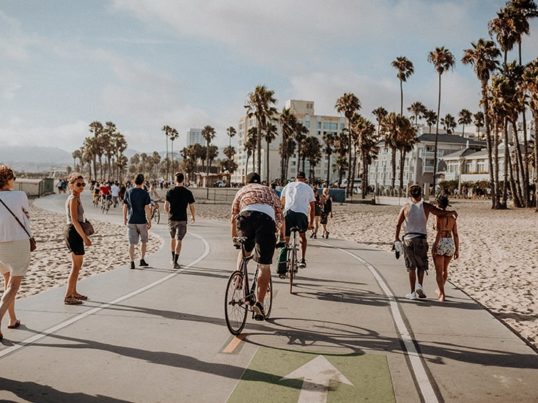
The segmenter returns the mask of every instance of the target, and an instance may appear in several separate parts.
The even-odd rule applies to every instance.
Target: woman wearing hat
[[[444,286],[447,280],[448,274],[448,266],[453,256],[456,260],[459,256],[459,240],[456,219],[453,215],[447,215],[445,216],[437,216],[436,228],[437,230],[436,238],[432,250],[433,258],[436,271],[436,279],[438,287],[437,293],[440,301],[445,302],[445,293]],[[449,201],[447,195],[440,195],[437,200],[438,207],[444,211],[449,205]]]

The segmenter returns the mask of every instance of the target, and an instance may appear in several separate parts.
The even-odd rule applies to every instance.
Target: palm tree
[[[404,188],[405,158],[407,153],[412,151],[417,141],[416,133],[416,129],[406,117],[400,117],[398,124],[398,130],[396,138],[396,145],[400,152],[400,191],[403,192]]]
[[[448,70],[453,68],[455,61],[452,52],[444,47],[439,47],[430,52],[428,56],[428,61],[433,64],[435,69],[438,74],[438,101],[436,131],[435,135],[434,150],[433,184],[433,191],[436,192],[436,186],[437,164],[439,125],[439,121],[441,102],[441,78],[443,73]]]
[[[90,129],[90,133],[93,133],[94,137],[94,142],[93,140],[92,148],[93,164],[95,177],[97,178],[97,167],[96,169],[97,162],[96,160],[98,156],[100,161],[100,165],[101,177],[102,175],[102,168],[101,164],[102,154],[102,149],[99,138],[103,131],[103,127],[102,123],[98,121],[94,121],[89,125]]]
[[[297,148],[297,172],[301,171],[300,166],[301,159],[303,162],[303,166],[302,170],[304,171],[304,162],[305,158],[301,155],[304,148],[304,142],[306,139],[308,132],[309,134],[309,129],[301,123],[297,122],[295,126],[294,140],[296,144]]]
[[[215,130],[212,126],[208,125],[207,125],[202,129],[201,134],[204,139],[205,139],[206,143],[206,159],[208,162],[206,172],[206,178],[208,178],[210,171],[210,154],[211,150],[210,149],[211,141],[215,138],[216,134]],[[206,181],[206,186],[208,185]]]
[[[534,168],[535,190],[535,204],[536,212],[538,212],[538,57],[526,66],[523,76],[523,85],[529,97],[529,105],[533,115],[535,132],[534,143]]]
[[[383,119],[382,124],[382,131],[384,138],[385,148],[390,148],[391,150],[392,183],[391,184],[392,189],[396,188],[395,187],[396,173],[396,151],[398,148],[397,135],[398,137],[401,116],[393,112],[391,112]]]
[[[336,138],[336,134],[333,132],[323,132],[323,139],[325,146],[324,150],[327,158],[327,170],[326,181],[328,187],[330,185],[331,163],[331,156],[333,152],[333,146]]]
[[[414,117],[414,122],[416,127],[418,128],[418,120],[423,117],[424,117],[424,115],[427,111],[427,109],[422,103],[417,101],[417,102],[412,103],[410,107],[408,107],[408,111],[412,113]]]
[[[463,109],[459,112],[459,116],[458,123],[462,125],[462,137],[465,137],[465,126],[471,124],[472,122],[472,114],[469,110],[465,109]]]
[[[236,129],[232,126],[231,126],[227,128],[226,131],[229,138],[229,147],[231,147],[231,141],[232,137],[234,137],[237,133]]]
[[[477,129],[477,138],[480,139],[481,139],[481,135],[480,130],[483,126],[484,128],[484,113],[480,111],[479,111],[473,115],[473,122]]]
[[[356,134],[356,147],[360,156],[360,164],[361,170],[359,170],[361,179],[362,198],[365,199],[368,185],[367,180],[368,165],[371,159],[371,152],[376,152],[378,148],[374,145],[377,143],[376,129],[373,123],[362,117],[358,117],[354,121],[354,130]]]
[[[352,93],[344,93],[336,102],[335,107],[338,113],[343,113],[347,120],[348,126],[348,144],[350,145],[348,151],[348,178],[346,194],[351,197],[353,188],[352,185],[353,180],[351,166],[352,168],[352,155],[353,151],[351,146],[353,133],[351,126],[352,126],[351,120],[356,113],[361,109],[361,105],[360,101],[357,96]]]
[[[245,166],[245,167],[248,172],[248,163],[251,155],[252,156],[253,156],[256,145],[256,140],[257,142],[255,130],[257,132],[257,128],[253,127],[248,130],[247,137],[243,145],[244,150],[246,151],[247,155]],[[253,162],[252,171],[255,171],[254,163],[254,159],[253,157]]]
[[[174,149],[173,144],[174,146],[174,141],[179,137],[179,133],[178,133],[177,129],[171,127],[169,131],[169,135],[171,144],[171,160],[172,170],[175,170],[174,165]]]
[[[378,107],[372,111],[372,114],[375,116],[378,127],[377,134],[379,135],[380,130],[381,126],[381,123],[388,113],[386,109],[382,107]]]
[[[290,108],[284,108],[281,113],[279,118],[282,130],[282,139],[280,147],[281,165],[281,184],[284,185],[288,177],[288,169],[289,159],[294,152],[295,144],[292,137],[294,133],[297,122],[296,116],[292,114]],[[290,153],[291,147],[293,149]]]
[[[215,145],[210,145],[208,146],[207,147],[207,159],[208,163],[207,167],[208,171],[209,172],[213,162],[218,156],[218,147]]]
[[[270,166],[269,168],[270,160],[270,144],[276,137],[278,133],[278,129],[277,126],[270,121],[269,123],[268,121],[267,128],[265,134],[266,146],[267,150],[266,155],[266,181],[268,185],[270,182]]]
[[[249,93],[246,107],[248,118],[255,117],[257,124],[257,164],[258,162],[257,171],[261,176],[261,140],[268,128],[268,124],[272,118],[277,112],[274,106],[276,102],[274,95],[274,91],[268,89],[262,85],[258,85],[253,92]]]
[[[321,159],[321,145],[317,137],[312,136],[308,136],[305,140],[304,145],[304,150],[303,159],[308,159],[309,163],[309,177],[311,182],[313,182],[315,178],[314,172],[316,167],[319,163]]]
[[[401,104],[401,110],[400,115],[403,116],[403,82],[406,82],[409,77],[414,73],[414,67],[411,61],[405,57],[401,56],[395,59],[391,64],[397,71],[397,76],[400,82]]]
[[[481,103],[484,109],[483,112],[485,123],[486,138],[487,144],[490,179],[492,195],[492,208],[497,208],[497,190],[495,185],[492,155],[492,141],[490,129],[489,113],[488,83],[492,72],[498,68],[499,64],[497,59],[500,55],[499,49],[495,46],[494,42],[489,40],[479,39],[478,41],[471,44],[471,48],[464,50],[464,55],[462,59],[462,64],[469,64],[473,66],[475,73],[481,84]]]
[[[169,163],[168,144],[168,139],[170,135],[170,130],[172,129],[170,126],[166,125],[164,125],[161,130],[163,131],[165,135],[166,147],[166,158],[165,156],[166,162],[166,178],[168,181],[170,177],[169,174]]]
[[[429,132],[431,135],[432,131],[432,126],[437,123],[437,115],[435,111],[431,110],[427,110],[424,114],[424,118],[429,128]]]
[[[448,135],[453,134],[454,129],[458,126],[455,119],[451,114],[447,114],[444,118],[441,119],[441,125],[442,123],[444,129],[447,133]]]

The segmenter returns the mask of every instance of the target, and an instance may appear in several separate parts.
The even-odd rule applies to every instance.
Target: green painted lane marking
[[[330,403],[343,402],[395,402],[395,398],[386,356],[377,354],[353,355],[340,356],[278,350],[263,347],[258,350],[229,399],[228,403],[254,402],[281,402],[326,401]]]

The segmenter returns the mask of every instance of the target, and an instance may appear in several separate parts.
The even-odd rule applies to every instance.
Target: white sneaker
[[[416,300],[417,298],[416,292],[412,292],[412,293],[407,294],[405,297],[410,300]]]
[[[419,298],[426,298],[426,295],[423,290],[422,285],[419,284],[418,283],[415,291]]]

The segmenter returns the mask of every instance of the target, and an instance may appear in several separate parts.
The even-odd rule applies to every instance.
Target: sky
[[[354,92],[361,100],[363,116],[373,119],[371,111],[380,105],[391,111],[399,111],[399,82],[390,61],[404,55],[414,63],[415,72],[404,85],[405,108],[416,100],[435,110],[437,99],[437,76],[426,55],[436,47],[445,46],[453,52],[458,62],[453,70],[443,75],[441,115],[458,113],[463,107],[477,112],[480,88],[471,68],[460,63],[463,52],[473,41],[488,36],[487,23],[504,4],[504,0],[204,0],[0,0],[0,144],[51,146],[70,152],[80,147],[92,121],[113,121],[125,136],[130,148],[142,152],[165,150],[165,139],[161,129],[165,124],[175,127],[181,135],[175,147],[184,147],[187,130],[210,125],[217,129],[216,144],[227,144],[226,127],[238,125],[248,93],[261,83],[276,92],[278,110],[290,99],[314,100],[316,114],[337,115],[333,105],[344,92]],[[523,45],[524,63],[538,57],[538,22],[532,21],[530,37],[525,37]]]

